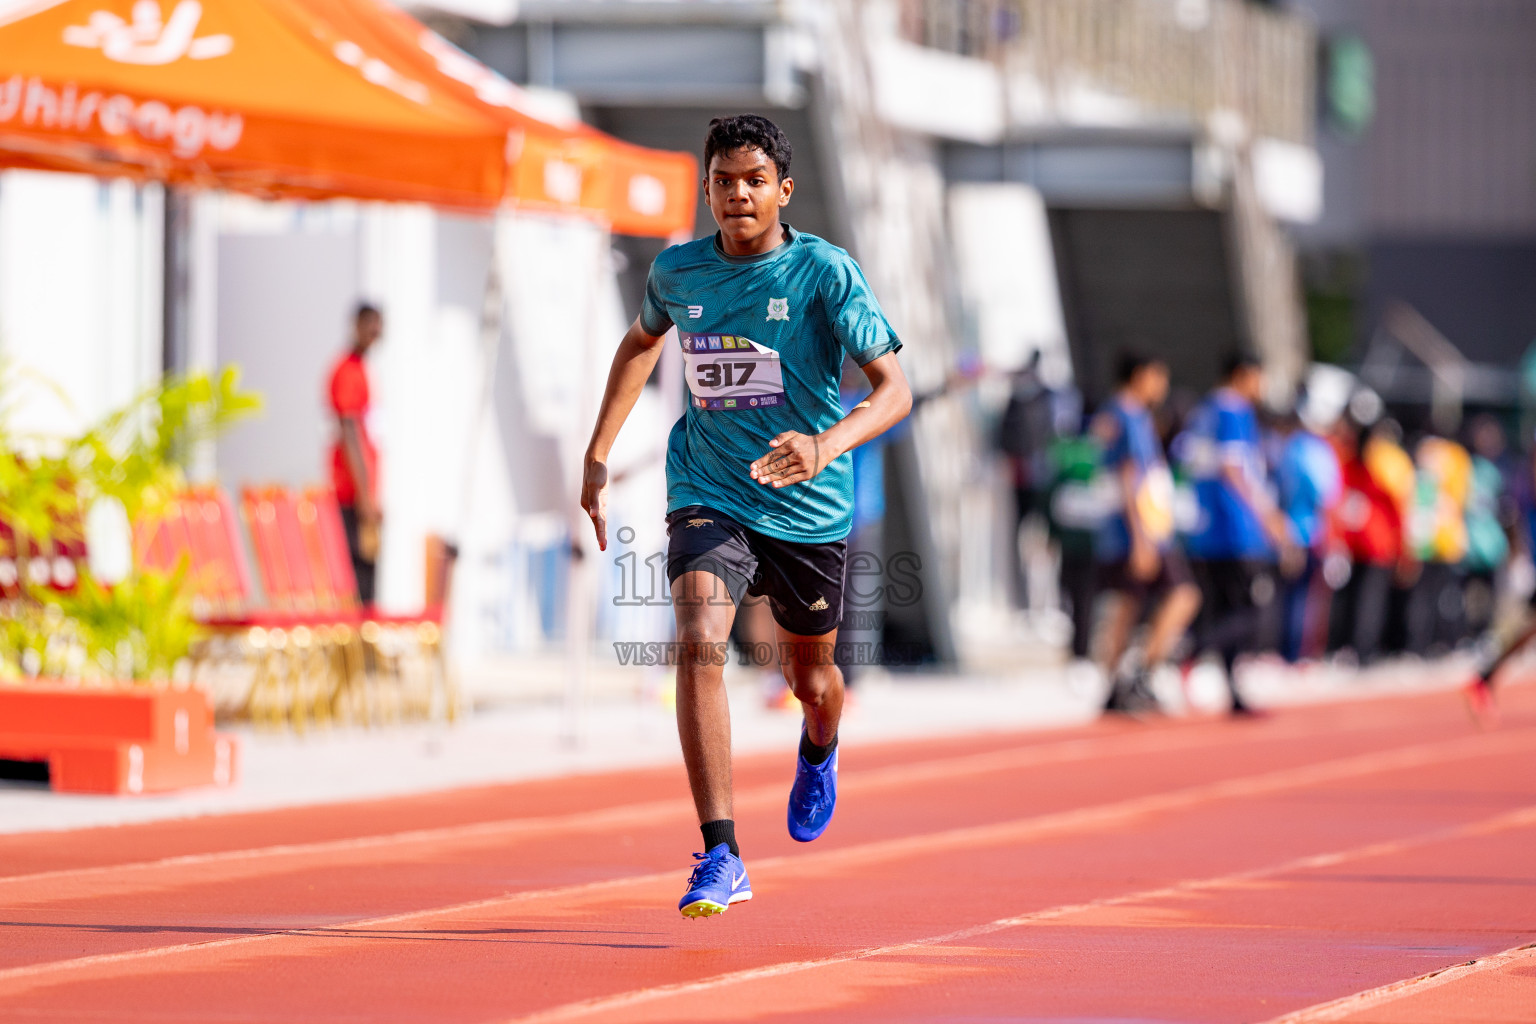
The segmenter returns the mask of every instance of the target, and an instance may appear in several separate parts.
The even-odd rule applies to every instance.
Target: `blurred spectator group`
[[[1086,415],[1076,392],[1046,387],[1033,364],[1016,374],[998,440],[1013,469],[1019,522],[1049,529],[1061,602],[1072,619],[1071,656],[1096,661],[1111,681],[1104,710],[1137,714],[1158,708],[1148,678],[1162,664],[1176,665],[1185,677],[1207,654],[1221,657],[1235,713],[1251,713],[1237,683],[1239,662],[1257,656],[1279,656],[1292,665],[1329,660],[1362,667],[1399,654],[1431,659],[1470,646],[1491,633],[1500,609],[1520,607],[1531,590],[1529,559],[1536,517],[1533,453],[1510,443],[1513,424],[1481,412],[1453,431],[1398,420],[1377,394],[1338,366],[1316,365],[1290,402],[1267,405],[1264,371],[1254,359],[1230,358],[1221,385],[1195,402],[1170,390],[1168,368],[1159,358],[1123,353],[1114,396]]]

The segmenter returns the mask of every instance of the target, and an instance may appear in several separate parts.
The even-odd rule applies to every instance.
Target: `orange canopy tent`
[[[450,208],[490,210],[505,201],[599,218],[621,234],[667,235],[692,228],[696,164],[691,156],[632,147],[578,122],[560,123],[535,114],[526,94],[403,13],[376,0],[12,0],[0,3],[0,166],[128,176],[268,196],[419,201]]]

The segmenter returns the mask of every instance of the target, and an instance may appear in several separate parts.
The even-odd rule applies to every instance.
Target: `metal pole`
[[[162,278],[162,372],[167,375],[186,373],[190,362],[190,266],[192,195],[188,190],[165,184],[163,193]]]
[[[480,322],[480,391],[469,427],[461,487],[461,499],[453,540],[455,546],[461,541],[467,530],[478,475],[476,465],[481,438],[487,424],[491,410],[503,328],[503,309],[504,299],[501,270],[503,230],[499,212],[492,219],[493,240],[491,261],[484,294]]]

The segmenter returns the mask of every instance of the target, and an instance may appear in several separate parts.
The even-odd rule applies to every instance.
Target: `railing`
[[[1177,114],[1200,120],[1217,110],[1240,113],[1254,134],[1309,144],[1314,117],[1314,31],[1306,20],[1242,0],[901,0],[898,23],[901,34],[911,42],[1002,63],[1012,74],[1035,76],[1052,95],[1085,86],[1131,100],[1152,111]]]
[[[1026,0],[902,0],[899,15],[899,30],[902,37],[916,44],[967,56],[998,60],[1022,28]]]

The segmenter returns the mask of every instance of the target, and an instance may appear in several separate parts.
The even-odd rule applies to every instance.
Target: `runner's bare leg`
[[[1483,677],[1491,683],[1505,665],[1523,650],[1527,644],[1536,639],[1536,620],[1530,620],[1511,638],[1503,643],[1495,660],[1483,671]]]
[[[1132,633],[1139,620],[1142,608],[1140,600],[1124,592],[1113,592],[1111,596],[1111,606],[1105,627],[1101,650],[1103,658],[1103,669],[1107,675],[1113,678],[1129,646]]]
[[[695,571],[680,574],[672,586],[679,652],[677,668],[676,713],[680,740],[691,790],[700,823],[733,818],[732,795],[731,729],[727,696],[723,681],[724,659],[718,656],[720,651],[727,651],[735,609],[723,581],[711,572]]]
[[[1153,615],[1150,633],[1146,646],[1146,663],[1150,666],[1158,665],[1168,658],[1198,613],[1201,605],[1201,592],[1195,585],[1186,583],[1175,587],[1167,596]]]
[[[802,705],[809,740],[818,746],[827,746],[837,734],[844,703],[845,688],[842,674],[832,657],[837,635],[836,629],[819,636],[806,636],[792,633],[776,625],[781,666],[787,682]]]

